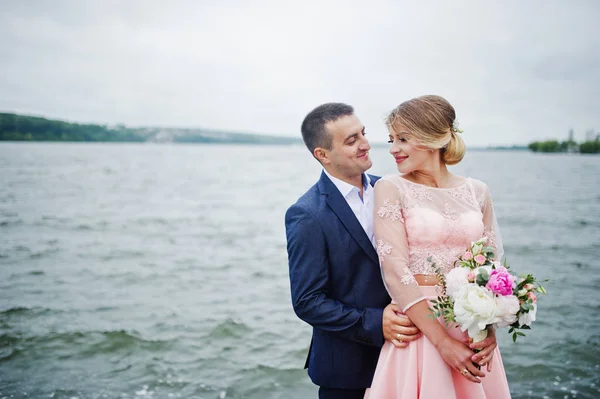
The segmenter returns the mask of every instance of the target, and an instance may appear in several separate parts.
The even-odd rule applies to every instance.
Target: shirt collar
[[[324,173],[329,177],[332,182],[338,189],[344,198],[348,196],[352,191],[354,189],[358,190],[358,188],[333,176],[324,169],[323,168]],[[370,177],[365,173],[363,173],[362,176],[363,189],[365,193],[370,185]]]

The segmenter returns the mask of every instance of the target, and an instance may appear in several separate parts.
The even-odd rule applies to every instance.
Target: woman
[[[465,147],[455,123],[455,109],[442,97],[429,95],[406,101],[393,110],[386,121],[392,146],[390,151],[396,162],[400,174],[383,177],[375,186],[375,205],[374,230],[378,253],[386,287],[392,299],[422,332],[423,336],[400,349],[386,341],[382,349],[372,384],[364,398],[441,399],[503,399],[511,397],[498,348],[489,347],[483,359],[475,357],[480,363],[481,369],[472,362],[474,354],[470,348],[467,334],[454,327],[446,327],[442,321],[431,318],[428,300],[437,297],[439,288],[434,263],[446,273],[454,267],[454,262],[472,242],[486,235],[490,245],[496,248],[496,260],[502,258],[502,247],[497,228],[491,197],[486,185],[480,181],[455,175],[448,171],[447,166],[460,162],[465,152]]]

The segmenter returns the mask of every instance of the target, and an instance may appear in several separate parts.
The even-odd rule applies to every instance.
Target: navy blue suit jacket
[[[322,173],[319,181],[304,194],[286,213],[285,219],[292,301],[294,309],[299,318],[313,326],[312,341],[307,360],[308,374],[316,385],[333,388],[350,389],[370,387],[383,341],[382,324],[383,308],[391,302],[383,283],[376,251],[345,199],[326,174]],[[370,175],[372,185],[380,178]]]

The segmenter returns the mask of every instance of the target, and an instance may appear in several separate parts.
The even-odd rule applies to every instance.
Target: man
[[[370,386],[384,339],[401,348],[420,336],[419,331],[408,318],[397,315],[382,281],[377,254],[374,245],[372,222],[373,208],[373,186],[379,177],[364,174],[372,165],[369,155],[370,146],[365,136],[365,129],[350,105],[330,102],[317,107],[307,115],[302,124],[302,134],[305,144],[324,169],[318,182],[288,209],[285,218],[292,300],[294,309],[299,318],[313,326],[312,340],[306,365],[310,378],[319,387],[319,399],[344,399],[363,398],[366,389]]]

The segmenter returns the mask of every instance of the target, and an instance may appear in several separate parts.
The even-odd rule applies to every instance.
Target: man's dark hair
[[[329,122],[333,122],[342,117],[354,114],[354,110],[352,106],[341,103],[327,103],[319,106],[312,110],[304,119],[301,128],[302,136],[305,144],[310,152],[314,155],[314,148],[321,147],[330,150],[332,146],[332,137],[326,130],[325,125]]]

